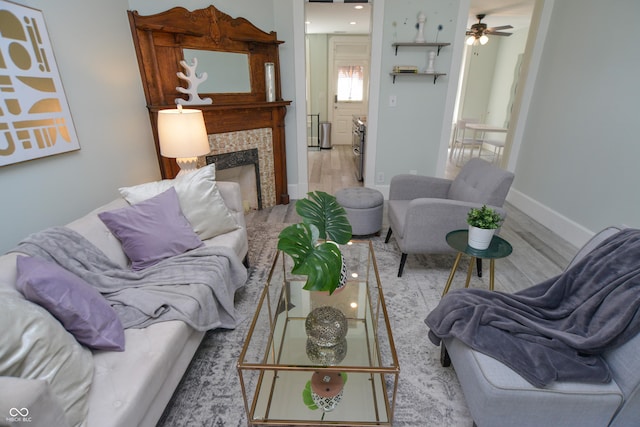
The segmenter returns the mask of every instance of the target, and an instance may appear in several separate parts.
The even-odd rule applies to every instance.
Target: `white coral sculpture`
[[[207,79],[207,73],[205,72],[200,74],[196,73],[197,62],[197,58],[194,57],[190,65],[184,60],[180,60],[180,65],[185,69],[185,73],[181,72],[176,73],[179,78],[187,82],[187,88],[179,87],[175,88],[180,92],[188,95],[188,99],[178,98],[175,99],[175,103],[181,105],[193,105],[212,104],[212,98],[200,98],[197,88],[203,82]]]

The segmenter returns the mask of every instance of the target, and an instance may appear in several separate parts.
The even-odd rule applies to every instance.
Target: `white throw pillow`
[[[139,203],[163,192],[173,186],[177,192],[181,208],[183,213],[192,226],[197,235],[204,240],[229,232],[239,227],[226,206],[215,181],[215,165],[211,164],[185,175],[180,176],[175,179],[170,179],[142,184],[136,186],[120,188],[120,194],[131,204]]]
[[[70,426],[79,426],[84,422],[88,414],[88,398],[93,376],[93,359],[90,351],[79,344],[73,336],[66,331],[58,321],[42,307],[3,292],[0,296],[3,305],[0,312],[0,375],[29,379],[38,379],[47,381],[54,398],[64,411]]]

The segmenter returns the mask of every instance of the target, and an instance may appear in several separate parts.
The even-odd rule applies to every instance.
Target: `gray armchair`
[[[391,179],[388,206],[388,218],[390,227],[385,240],[387,244],[393,234],[402,253],[398,276],[402,275],[408,254],[429,253],[448,253],[453,251],[446,242],[446,234],[453,230],[467,228],[466,218],[470,207],[479,207],[485,204],[494,208],[502,215],[507,215],[502,207],[515,175],[478,158],[473,158],[464,165],[454,180],[416,175],[397,175]]]

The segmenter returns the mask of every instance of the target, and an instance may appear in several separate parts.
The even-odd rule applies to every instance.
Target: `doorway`
[[[322,190],[334,195],[340,188],[363,185],[356,179],[356,170],[352,148],[353,116],[366,117],[369,106],[369,74],[371,50],[370,34],[372,11],[372,5],[368,3],[332,3],[306,2],[305,7],[305,41],[307,132],[307,141],[319,141],[307,145],[307,173],[308,191]],[[322,139],[322,150],[318,130],[330,129],[330,149],[326,149],[326,134]],[[314,123],[319,123],[317,129]]]
[[[497,27],[502,36],[488,34],[488,40],[483,44],[478,40],[465,46],[451,127],[452,131],[445,175],[449,178],[455,177],[461,166],[472,156],[479,156],[501,166],[507,165],[510,141],[508,137],[509,130],[512,125],[511,114],[514,106],[516,90],[522,79],[521,67],[527,44],[535,0],[520,1],[508,0],[498,5],[486,0],[471,0],[467,29],[480,22],[490,28]],[[499,132],[486,132],[467,130],[463,137],[479,140],[479,145],[468,144],[465,148],[460,149],[454,142],[456,131],[456,123],[460,119],[487,125],[503,131]],[[478,15],[484,15],[479,22]]]

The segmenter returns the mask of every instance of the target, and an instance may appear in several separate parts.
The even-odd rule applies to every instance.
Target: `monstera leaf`
[[[327,193],[320,191],[307,193],[308,198],[296,201],[296,211],[302,218],[304,223],[314,225],[319,229],[319,239],[334,241],[339,244],[345,244],[352,238],[352,229],[344,209],[337,201],[335,197]]]
[[[292,274],[307,275],[307,280],[303,288],[307,290],[327,291],[331,294],[338,286],[340,278],[342,262],[342,255],[337,245],[330,242],[317,244],[318,231],[316,226],[302,223],[290,225],[279,234],[278,249],[290,255],[294,263]]]
[[[319,191],[308,193],[308,198],[296,201],[296,210],[302,219],[302,223],[292,225],[284,229],[279,235],[278,248],[292,257],[294,264],[292,274],[307,275],[307,280],[304,286],[305,290],[329,291],[331,294],[339,285],[342,266],[342,254],[337,244],[345,244],[352,238],[352,229],[343,206],[338,205],[336,197],[324,192]]]

